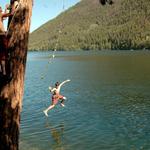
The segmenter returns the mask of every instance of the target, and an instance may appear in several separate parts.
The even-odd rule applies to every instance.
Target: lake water
[[[25,89],[22,114],[21,115],[21,121],[20,150],[150,150],[150,52],[146,51],[116,51],[84,52],[78,51],[80,52],[56,52],[56,57],[49,63],[48,63],[51,52],[32,52],[28,53],[28,58],[26,72]],[[49,106],[51,102],[51,96],[49,92],[48,87],[58,81],[62,81],[67,79],[71,79],[71,82],[65,84],[61,89],[61,93],[67,97],[65,109],[58,104],[54,109],[48,112],[49,118],[44,115],[43,110]]]

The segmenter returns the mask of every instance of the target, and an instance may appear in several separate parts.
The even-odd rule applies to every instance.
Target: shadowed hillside
[[[81,49],[85,50],[117,49],[150,49],[150,0],[114,0],[114,5],[101,5],[99,0],[82,0],[82,1],[69,9],[60,15],[56,18],[48,22],[33,32],[30,36],[29,49],[34,50],[42,50],[53,49],[56,47],[56,43],[58,43],[57,48],[60,50],[77,50]]]

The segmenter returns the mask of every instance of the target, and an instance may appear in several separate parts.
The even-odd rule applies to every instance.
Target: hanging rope
[[[58,36],[57,41],[55,47],[53,51],[52,58],[55,58],[55,52],[57,51],[58,47],[59,43],[58,45],[59,41],[59,39],[61,32],[62,34],[63,25],[61,23],[60,26],[58,30],[59,35]],[[66,11],[65,10],[65,5],[64,0],[63,1],[63,3],[62,12]]]
[[[58,37],[56,43],[54,47],[54,49],[52,53],[52,55],[50,55],[48,62],[45,67],[44,71],[42,72],[45,72],[41,75],[41,79],[44,79],[45,75],[46,77],[48,66],[49,66],[49,62],[50,64],[54,59],[56,55],[55,54],[57,51],[59,43],[59,38],[62,33],[63,26],[61,23],[60,26],[58,28]],[[62,12],[66,11],[65,10],[65,7],[64,0],[63,1]]]

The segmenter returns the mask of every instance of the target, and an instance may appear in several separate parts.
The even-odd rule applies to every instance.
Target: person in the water
[[[54,108],[56,104],[60,101],[61,106],[64,107],[65,107],[64,102],[66,100],[66,96],[65,98],[64,96],[60,94],[60,90],[62,86],[63,85],[71,80],[68,80],[70,79],[66,80],[61,83],[57,82],[55,83],[55,87],[54,88],[50,87],[49,88],[49,89],[52,94],[52,103],[48,108],[43,111],[46,116],[48,116],[47,112],[53,108]]]

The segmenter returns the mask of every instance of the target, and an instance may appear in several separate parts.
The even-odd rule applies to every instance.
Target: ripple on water
[[[73,53],[69,54],[65,53],[60,53],[60,57],[56,58],[52,65],[48,66],[47,75],[43,80],[39,80],[44,66],[47,62],[47,57],[40,59],[36,58],[32,62],[33,56],[28,63],[26,75],[25,90],[23,109],[21,116],[21,137],[20,144],[21,150],[78,150],[128,150],[132,149],[143,150],[150,150],[150,125],[149,113],[150,107],[149,95],[150,83],[150,73],[148,64],[150,64],[150,55],[132,52],[132,56],[125,52],[118,52],[120,53],[110,52],[101,53],[95,52],[92,57],[91,53],[81,53],[82,56],[77,55],[74,57]],[[50,105],[50,97],[48,89],[48,86],[58,80],[62,81],[67,78],[71,78],[71,82],[64,86],[61,92],[67,97],[65,109],[58,105],[52,110],[48,112],[49,117],[48,118],[44,116],[43,110]],[[40,54],[29,53],[37,58]],[[46,52],[44,56],[48,56]]]

